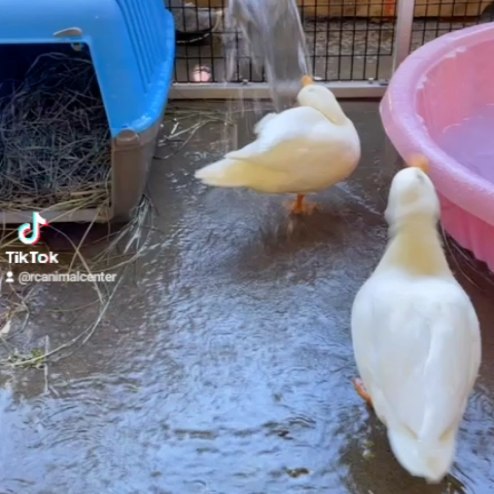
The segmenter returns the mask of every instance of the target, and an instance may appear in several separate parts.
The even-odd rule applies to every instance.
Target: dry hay
[[[111,138],[104,107],[100,97],[96,78],[90,58],[85,58],[82,53],[76,57],[54,52],[38,56],[21,81],[3,81],[0,87],[0,148],[0,208],[5,211],[38,210],[64,202],[64,209],[99,207],[108,195],[108,186],[111,169]]]

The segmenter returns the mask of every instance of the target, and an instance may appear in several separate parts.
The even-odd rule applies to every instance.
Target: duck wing
[[[303,162],[304,157],[313,154],[315,148],[322,145],[327,146],[331,140],[331,132],[333,125],[318,111],[309,107],[297,107],[278,114],[269,114],[259,121],[254,130],[259,134],[255,141],[238,150],[227,153],[224,158],[230,159],[248,161],[255,164],[271,168],[284,168],[285,161],[279,157],[290,157],[290,161]]]

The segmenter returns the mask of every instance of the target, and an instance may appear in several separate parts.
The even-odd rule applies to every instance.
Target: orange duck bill
[[[425,173],[428,174],[430,170],[429,162],[427,158],[423,155],[412,155],[408,161],[408,166],[413,167],[419,168],[421,170]]]
[[[302,81],[302,86],[304,86],[304,87],[309,85],[314,84],[314,80],[311,76],[307,75],[304,75],[302,78],[301,83]]]

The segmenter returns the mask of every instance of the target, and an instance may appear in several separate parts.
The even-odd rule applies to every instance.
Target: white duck
[[[418,161],[415,166],[399,171],[392,181],[385,215],[390,227],[390,239],[384,255],[374,272],[357,293],[353,306],[351,320],[353,344],[357,366],[362,379],[355,382],[358,393],[371,404],[380,420],[386,425],[392,450],[400,463],[412,475],[425,478],[429,483],[437,483],[448,473],[454,457],[457,432],[478,373],[481,359],[481,342],[478,318],[469,298],[454,277],[448,266],[437,229],[440,211],[438,198],[433,185]]]
[[[312,211],[313,207],[304,204],[304,195],[320,191],[348,178],[359,162],[361,153],[359,137],[353,124],[345,115],[332,92],[326,87],[314,84],[310,77],[305,76],[302,82],[304,86],[298,94],[297,99],[300,106],[286,110],[278,114],[274,113],[269,114],[259,121],[254,129],[257,139],[239,150],[226,154],[224,158],[197,171],[195,176],[206,184],[221,187],[245,187],[264,193],[280,194],[285,193],[296,193],[297,198],[291,212],[298,214]]]

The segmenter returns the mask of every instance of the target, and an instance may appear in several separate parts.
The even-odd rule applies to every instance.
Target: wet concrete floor
[[[0,369],[0,494],[131,494],[135,493],[206,494],[283,494],[290,493],[421,494],[459,492],[486,494],[494,489],[494,367],[494,285],[457,254],[451,259],[458,276],[475,302],[483,327],[483,366],[460,433],[457,458],[451,476],[438,486],[429,486],[405,473],[391,455],[384,429],[355,393],[350,382],[356,373],[350,337],[349,318],[353,297],[382,254],[387,236],[383,216],[389,182],[397,167],[387,150],[375,102],[353,102],[343,105],[361,133],[364,159],[350,181],[317,196],[322,211],[291,224],[280,197],[262,196],[246,191],[210,189],[193,180],[193,170],[221,155],[225,148],[224,103],[215,103],[216,120],[199,129],[186,145],[168,160],[155,160],[149,190],[157,211],[148,251],[122,282],[104,320],[89,340],[66,358],[43,369]],[[79,322],[94,316],[91,307],[83,307],[88,294],[84,287],[41,286],[22,337],[34,347],[49,337],[52,348],[80,332]],[[238,116],[238,141],[247,141],[252,117]],[[206,107],[188,102],[170,109],[192,110],[196,123],[206,114]],[[170,146],[157,152],[165,155]]]

